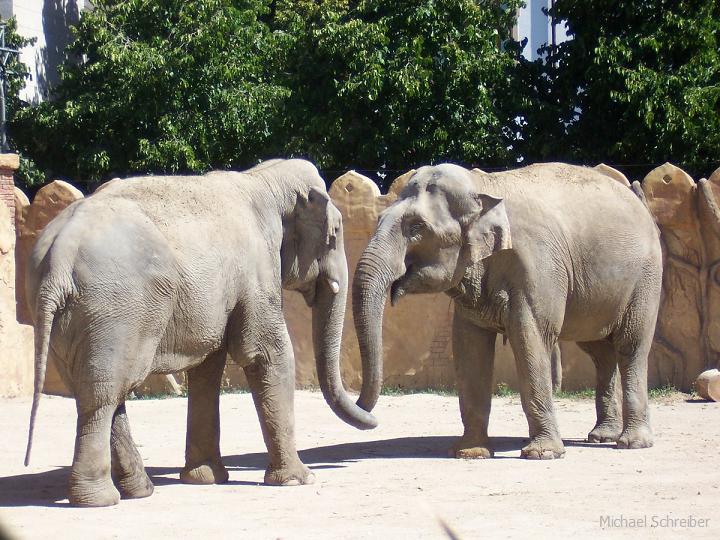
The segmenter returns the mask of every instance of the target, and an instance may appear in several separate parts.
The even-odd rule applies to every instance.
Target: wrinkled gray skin
[[[363,387],[358,404],[370,412],[378,399],[382,375],[382,316],[388,288],[393,304],[406,294],[447,292],[454,300],[453,348],[464,433],[451,450],[451,455],[465,458],[493,456],[487,430],[491,402],[495,340],[498,332],[508,337],[515,356],[523,406],[529,425],[530,443],[520,451],[523,457],[549,459],[563,456],[565,452],[556,421],[552,398],[551,357],[558,340],[576,341],[594,360],[597,371],[596,401],[597,423],[587,438],[594,442],[617,441],[618,448],[645,448],[654,442],[648,420],[647,359],[653,336],[661,291],[661,250],[656,227],[641,201],[628,189],[594,170],[560,164],[542,164],[508,172],[485,174],[446,164],[420,168],[412,177],[397,201],[382,214],[378,227],[357,265],[353,288],[353,312],[363,363]],[[618,371],[622,384],[623,408],[620,412],[614,398]]]
[[[226,482],[228,475],[221,461],[219,442],[219,390],[227,353],[245,369],[270,457],[264,482],[276,485],[311,484],[314,475],[301,462],[295,449],[293,405],[294,357],[281,307],[281,288],[298,290],[312,308],[314,345],[320,384],[326,400],[339,417],[358,428],[375,427],[375,418],[352,403],[343,389],[338,364],[347,289],[347,270],[340,213],[332,204],[315,166],[303,160],[273,160],[244,172],[213,172],[204,176],[146,177],[112,181],[93,195],[70,206],[46,227],[36,244],[28,263],[27,294],[35,322],[35,390],[26,463],[29,456],[34,422],[48,355],[54,357],[64,381],[75,394],[78,416],[77,435],[69,488],[70,504],[84,506],[116,505],[120,497],[145,497],[154,490],[131,436],[124,403],[127,395],[151,373],[171,373],[188,369],[188,412],[185,468],[180,472],[183,482],[203,484]]]

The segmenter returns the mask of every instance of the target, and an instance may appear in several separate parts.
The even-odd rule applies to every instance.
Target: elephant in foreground
[[[321,389],[330,407],[341,419],[363,430],[377,425],[373,416],[355,405],[344,391],[339,370],[339,353],[348,282],[341,215],[329,198],[316,167],[303,160],[271,160],[244,172],[212,172],[202,176],[165,176],[129,178],[108,183],[90,197],[72,204],[49,224],[38,239],[27,266],[27,295],[35,325],[35,387],[26,462],[30,454],[33,428],[49,355],[55,360],[62,377],[75,396],[78,416],[76,444],[69,485],[69,503],[81,506],[115,505],[121,497],[145,497],[154,490],[131,436],[125,405],[126,396],[150,374],[187,370],[188,406],[185,465],[180,476],[185,483],[216,484],[229,479],[220,455],[219,391],[227,353],[245,369],[270,458],[264,482],[276,485],[308,484],[314,476],[298,457],[294,436],[294,357],[282,310],[282,288],[300,291],[313,313],[313,340]]]
[[[413,174],[397,200],[382,213],[375,232],[357,264],[352,293],[354,319],[363,363],[363,385],[358,404],[370,412],[377,401],[382,379],[382,314],[389,289],[392,305],[407,294],[444,292],[454,299],[453,349],[464,434],[450,451],[454,457],[483,458],[493,456],[488,434],[496,334],[506,335],[514,352],[523,408],[529,425],[530,443],[521,450],[521,456],[533,459],[561,458],[565,451],[557,426],[552,398],[551,355],[558,340],[574,341],[593,358],[597,372],[596,397],[597,422],[587,439],[594,442],[616,441],[619,448],[644,448],[654,444],[648,418],[647,365],[660,300],[662,273],[661,248],[656,227],[648,211],[632,191],[593,169],[561,164],[539,164],[512,171],[488,174],[448,164],[420,168]],[[624,406],[619,411],[614,394],[620,377]]]

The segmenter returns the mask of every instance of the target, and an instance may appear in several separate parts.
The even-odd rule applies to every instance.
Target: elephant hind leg
[[[648,393],[647,385],[648,357],[652,345],[658,309],[660,292],[658,284],[657,294],[649,294],[649,291],[638,288],[618,330],[614,333],[612,338],[618,359],[623,396],[623,430],[617,442],[617,448],[645,448],[653,446],[653,437],[649,422]]]
[[[595,392],[596,424],[587,437],[588,442],[597,443],[604,443],[617,441],[622,431],[622,417],[619,405],[619,401],[621,397],[616,353],[612,343],[606,340],[576,344],[591,357],[596,368],[596,387]]]
[[[141,457],[131,436],[129,423],[124,402],[117,407],[113,417],[111,433],[111,475],[114,482],[118,487],[123,498],[140,498],[150,496],[153,492],[153,485],[145,471]]]
[[[75,450],[69,485],[69,503],[74,506],[108,506],[117,504],[120,499],[120,494],[113,484],[111,477],[111,457],[110,444],[113,416],[117,407],[116,403],[108,404],[99,406],[95,405],[86,406],[82,397],[78,397],[77,402],[78,414]]]
[[[186,464],[180,474],[180,481],[191,484],[213,484],[226,482],[229,476],[221,461],[220,444],[219,397],[223,371],[225,366],[227,353],[224,349],[211,354],[204,362],[187,371],[188,389],[188,409],[186,443]]]

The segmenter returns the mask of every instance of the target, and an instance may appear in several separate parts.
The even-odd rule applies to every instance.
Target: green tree
[[[242,167],[273,153],[272,138],[281,105],[288,92],[273,82],[276,48],[273,35],[262,18],[269,11],[264,0],[153,0],[96,0],[92,11],[84,11],[57,86],[50,101],[22,110],[14,124],[16,142],[45,169],[78,181],[92,182],[133,172],[201,172],[213,167]]]
[[[214,167],[243,167],[271,155],[308,157],[326,169],[402,169],[440,160],[503,165],[514,160],[512,121],[518,108],[509,92],[514,55],[506,46],[518,1],[436,0],[366,0],[351,2],[344,0],[202,0],[98,0],[93,11],[84,12],[52,101],[22,111],[14,125],[17,142],[45,169],[78,181],[96,181],[133,172],[199,172]]]
[[[325,0],[279,0],[277,4],[277,28],[285,38],[285,86],[291,90],[286,117],[286,151],[312,158],[322,167],[341,170],[349,167],[374,169],[380,166],[398,170],[447,159],[468,164],[506,164],[514,159],[512,122],[518,107],[508,89],[514,55],[502,45],[508,40],[519,1],[425,0]]]
[[[516,82],[529,82],[522,114],[527,123],[523,130],[522,150],[530,160],[564,159],[593,164],[602,161],[613,164],[629,164],[621,167],[634,178],[642,177],[655,163],[670,161],[684,167],[695,176],[708,175],[720,159],[720,4],[715,0],[644,0],[634,1],[602,0],[556,0],[552,16],[566,22],[571,40],[547,49],[547,62],[521,62]]]
[[[20,97],[20,93],[30,76],[29,68],[21,62],[18,54],[10,54],[7,58],[5,69],[6,91],[6,118],[9,123],[14,119],[18,111],[27,105]],[[27,39],[17,33],[17,20],[13,17],[7,20],[0,20],[0,24],[5,25],[5,46],[10,49],[19,50],[34,43],[35,39]],[[42,182],[44,176],[35,166],[33,162],[27,159],[21,154],[20,159],[20,168],[16,175],[16,181],[21,187]],[[8,144],[11,151],[17,151],[16,146],[12,138],[12,130],[8,132]]]

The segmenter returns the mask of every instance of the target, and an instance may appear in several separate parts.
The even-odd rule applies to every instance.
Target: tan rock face
[[[661,230],[665,257],[664,292],[655,340],[650,359],[649,384],[655,386],[670,383],[686,391],[701,371],[716,366],[720,356],[720,213],[716,198],[720,192],[720,169],[696,185],[686,173],[669,163],[651,172],[644,180],[641,190],[637,181],[634,190],[644,197]],[[450,299],[443,294],[408,296],[396,307],[386,306],[384,321],[385,385],[409,388],[437,388],[453,386],[454,382],[451,336],[453,306]],[[351,281],[356,264],[375,229],[380,213],[395,200],[414,172],[410,171],[397,178],[384,196],[370,179],[350,170],[337,179],[328,191],[343,216],[345,244]],[[60,211],[83,195],[66,182],[54,182],[40,191],[31,206],[21,193],[16,193],[17,268],[20,275],[24,273],[24,262],[39,232]],[[285,314],[295,353],[297,385],[301,387],[317,385],[311,334],[311,312],[299,294],[285,290],[283,297]],[[573,343],[562,343],[563,389],[571,390],[595,386],[593,362]],[[361,367],[350,302],[348,298],[341,354],[342,376],[348,389],[359,390],[361,383]],[[499,336],[497,341],[495,379],[514,388],[518,387],[512,350]],[[175,374],[172,381],[162,375],[149,377],[138,391],[142,394],[176,392],[184,383],[184,374]],[[224,388],[247,388],[243,369],[230,361],[223,377]],[[45,388],[47,392],[68,394],[52,363],[49,367]],[[30,320],[24,304],[24,285],[21,278],[16,281],[19,320]],[[595,168],[627,187],[631,184],[619,171],[603,164]],[[26,347],[32,348],[32,338],[26,337]],[[4,244],[0,234],[0,253]],[[27,374],[15,377],[27,379]]]
[[[32,360],[33,330],[31,326],[20,324],[16,321],[15,310],[15,232],[12,226],[12,217],[9,210],[5,204],[0,202],[0,389],[0,397],[13,397],[32,393],[33,385],[33,364]]]
[[[15,222],[17,238],[17,247],[15,261],[16,266],[17,320],[26,324],[33,324],[25,297],[25,280],[26,262],[37,237],[48,223],[63,210],[72,203],[83,198],[83,193],[67,182],[56,180],[39,190],[31,205],[23,192],[16,188],[15,195]],[[48,394],[70,395],[70,391],[63,383],[51,354],[48,360],[44,390]]]
[[[720,217],[714,193],[719,189],[720,173],[711,181],[703,179],[697,184],[682,170],[670,164],[665,164],[649,173],[642,184],[646,199],[660,229],[664,258],[663,295],[651,358],[649,377],[651,384],[672,384],[687,391],[698,374],[707,368],[716,366],[720,357],[720,344],[717,332],[720,328],[720,282],[715,276],[720,262]]]
[[[704,372],[699,375],[695,383],[697,392],[700,397],[707,400],[720,401],[720,371],[717,369],[712,369]]]
[[[26,324],[32,324],[32,320],[25,299],[24,287],[26,266],[25,263],[34,243],[34,236],[35,232],[32,228],[28,226],[27,217],[30,210],[30,203],[27,196],[18,188],[14,187],[15,211],[15,225],[16,243],[15,260],[16,270],[15,274],[16,284],[16,299],[17,321]]]

